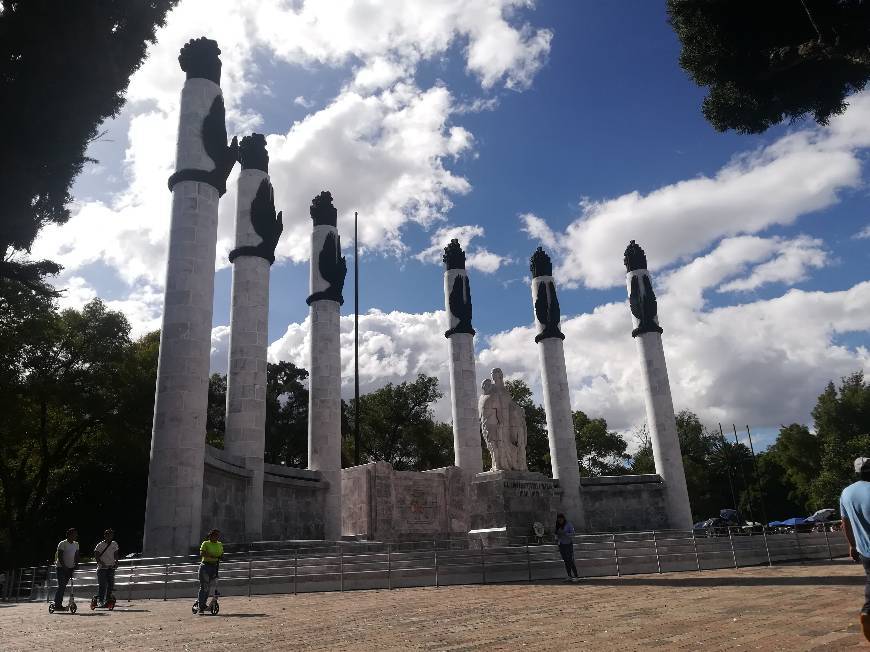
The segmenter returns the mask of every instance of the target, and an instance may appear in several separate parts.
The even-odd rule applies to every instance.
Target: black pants
[[[870,614],[870,558],[859,554],[860,560],[864,568],[866,577],[864,591],[865,597],[865,601],[861,611],[862,614]]]
[[[559,543],[559,551],[564,563],[568,577],[579,577],[574,560],[574,552],[572,543],[563,544]]]
[[[69,569],[63,566],[56,566],[57,578],[57,582],[58,586],[55,594],[54,603],[56,607],[60,607],[63,603],[63,599],[66,587],[73,574],[73,569]]]
[[[98,602],[103,605],[112,594],[114,587],[114,583],[115,567],[110,568],[102,567],[97,569],[98,589]]]

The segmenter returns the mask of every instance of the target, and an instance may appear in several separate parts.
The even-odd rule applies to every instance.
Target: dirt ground
[[[222,597],[219,616],[192,616],[189,600],[119,602],[114,612],[91,612],[84,601],[77,615],[49,615],[45,604],[0,604],[0,648],[4,650],[222,650],[226,649],[363,650],[619,650],[836,650],[865,648],[856,617],[863,600],[863,568],[849,563],[822,564],[590,579],[577,584],[549,583],[464,586],[242,598]]]

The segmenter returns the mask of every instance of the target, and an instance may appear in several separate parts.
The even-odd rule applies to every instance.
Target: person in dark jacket
[[[573,538],[575,531],[573,526],[566,518],[564,514],[560,513],[556,517],[555,532],[555,537],[558,543],[559,551],[564,562],[569,582],[579,579],[578,572],[574,561]]]

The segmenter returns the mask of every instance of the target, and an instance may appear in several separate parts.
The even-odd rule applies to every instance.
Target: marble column
[[[226,413],[225,450],[242,458],[246,467],[254,472],[246,494],[245,515],[245,539],[253,542],[262,538],[264,458],[266,403],[269,285],[270,266],[274,261],[274,251],[283,228],[281,212],[276,214],[272,187],[268,175],[268,155],[264,136],[256,133],[242,139],[239,150],[239,158],[242,168],[238,181],[235,248],[228,255],[233,267]]]
[[[543,394],[553,478],[558,479],[563,493],[562,510],[578,531],[585,529],[585,522],[580,494],[579,466],[570,400],[570,394],[563,345],[564,336],[560,330],[560,310],[549,257],[540,246],[531,257],[532,293],[535,321],[538,333],[534,339],[538,345],[541,368]]]
[[[312,200],[310,213],[313,223],[311,246],[310,286],[311,295],[306,299],[310,309],[310,368],[308,446],[308,467],[320,471],[328,485],[325,498],[324,535],[325,540],[338,540],[341,535],[341,397],[340,307],[343,303],[342,293],[347,269],[346,260],[341,254],[340,239],[337,230],[337,212],[332,203],[330,192],[323,192]]]
[[[219,197],[225,193],[227,178],[238,156],[236,139],[227,147],[223,98],[219,86],[221,67],[217,42],[204,38],[189,41],[182,49],[178,60],[187,77],[181,95],[175,172],[169,179],[172,201],[165,292],[159,354],[143,544],[145,555],[185,554],[201,540],[201,513],[208,383]]]
[[[465,254],[457,239],[453,239],[444,250],[442,258],[445,265],[444,282],[445,305],[449,329],[444,333],[448,341],[455,465],[476,474],[482,472],[482,454],[473,340],[475,332],[472,326],[472,307],[469,281],[465,268]]]
[[[664,480],[666,504],[670,526],[676,529],[692,529],[692,518],[667,371],[661,336],[662,332],[657,316],[657,303],[647,266],[646,257],[641,247],[632,240],[625,251],[626,279],[634,329],[632,335],[635,340],[641,364],[641,374],[648,427],[651,439],[656,471]]]

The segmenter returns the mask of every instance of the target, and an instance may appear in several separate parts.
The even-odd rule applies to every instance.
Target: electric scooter
[[[48,609],[49,613],[53,614],[56,612],[64,612],[68,611],[71,615],[77,613],[77,606],[74,597],[74,576],[70,578],[70,597],[67,606],[60,605],[56,606],[53,601],[49,602]]]

